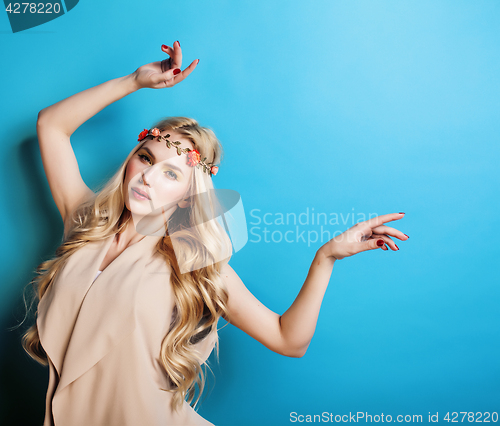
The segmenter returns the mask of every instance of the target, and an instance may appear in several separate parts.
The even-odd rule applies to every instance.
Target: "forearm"
[[[284,341],[287,342],[287,346],[293,349],[299,356],[304,354],[314,334],[319,313],[323,298],[330,279],[335,260],[333,257],[328,257],[319,249],[312,263],[305,281],[298,295],[293,303],[290,307],[280,318],[281,331]]]
[[[107,106],[133,92],[138,90],[134,75],[132,74],[125,76],[110,80],[101,84],[78,93],[60,101],[40,111],[38,118],[38,124],[54,126],[69,136],[82,124],[92,117]]]

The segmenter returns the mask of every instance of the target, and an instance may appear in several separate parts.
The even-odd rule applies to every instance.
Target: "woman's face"
[[[164,140],[160,142],[148,135],[147,140],[139,150],[132,156],[127,165],[123,189],[125,204],[132,214],[139,216],[146,216],[158,209],[160,215],[162,206],[167,220],[176,209],[180,202],[181,207],[185,207],[181,200],[188,197],[193,168],[187,164],[188,156],[184,153],[178,155],[175,147],[168,148]],[[171,135],[168,139],[172,142],[177,141],[182,143],[178,147],[194,149],[194,145],[187,139],[174,131],[162,131],[161,136]],[[144,193],[145,197],[139,194]]]

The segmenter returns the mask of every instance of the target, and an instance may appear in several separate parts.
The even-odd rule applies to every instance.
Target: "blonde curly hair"
[[[166,233],[157,243],[157,251],[164,256],[171,271],[171,283],[175,297],[174,315],[169,331],[162,341],[160,355],[161,362],[172,386],[168,391],[173,392],[172,409],[177,410],[186,398],[188,403],[192,404],[198,385],[198,396],[192,405],[196,407],[205,386],[206,372],[201,368],[202,360],[192,347],[216,328],[219,317],[229,318],[227,307],[228,294],[220,275],[221,269],[231,256],[231,242],[223,227],[214,220],[207,220],[207,200],[211,211],[217,201],[214,196],[212,179],[207,177],[201,168],[194,167],[192,177],[192,193],[208,195],[203,197],[194,197],[188,208],[175,210],[165,226]],[[129,154],[116,173],[94,196],[80,204],[71,217],[71,227],[63,242],[57,249],[53,258],[41,263],[36,270],[37,275],[31,282],[35,291],[30,306],[37,305],[69,257],[77,250],[89,243],[103,240],[116,233],[120,233],[132,219],[123,199],[123,187],[127,163],[149,138],[144,138]],[[158,121],[152,128],[175,131],[192,142],[202,158],[206,157],[208,163],[219,164],[222,158],[222,147],[212,130],[201,126],[193,119],[182,117],[170,117]],[[22,335],[22,346],[32,358],[43,365],[48,365],[47,356],[41,344],[36,322]],[[218,338],[216,344],[217,361],[219,354]]]

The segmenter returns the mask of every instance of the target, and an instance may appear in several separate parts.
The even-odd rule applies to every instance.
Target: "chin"
[[[133,214],[140,215],[140,216],[151,215],[152,212],[150,207],[149,205],[145,206],[141,206],[133,205],[133,202],[132,205],[127,207],[129,211]]]

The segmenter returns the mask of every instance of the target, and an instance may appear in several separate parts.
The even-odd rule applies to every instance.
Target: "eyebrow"
[[[151,156],[154,161],[156,161],[156,158],[152,151],[147,147],[142,147],[142,149],[146,151]],[[183,174],[182,170],[178,167],[174,165],[169,163],[168,166],[178,171],[182,174]]]

